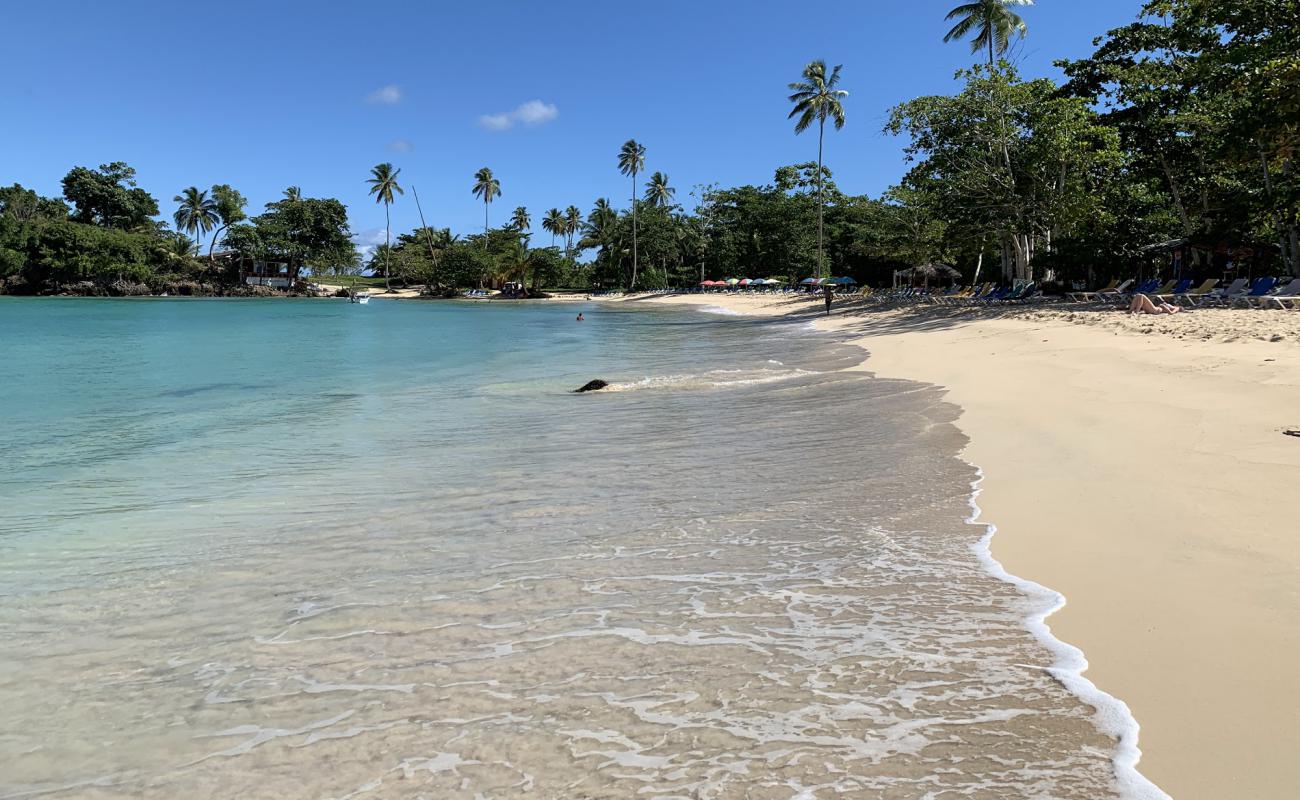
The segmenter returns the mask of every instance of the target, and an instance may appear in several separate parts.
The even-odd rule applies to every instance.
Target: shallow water
[[[840,370],[865,354],[798,326],[672,311],[587,306],[580,325],[573,306],[397,302],[0,300],[0,398],[9,422],[0,450],[0,701],[0,797],[224,797],[1103,798],[1133,793],[1115,780],[1116,743],[1049,667],[1060,657],[1025,627],[1044,600],[990,574],[978,551],[983,528],[966,524],[974,468],[955,457],[963,442],[937,389]],[[578,396],[565,391],[600,376],[620,391]]]

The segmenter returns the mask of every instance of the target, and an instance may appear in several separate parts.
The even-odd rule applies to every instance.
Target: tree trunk
[[[1171,196],[1175,203],[1176,209],[1184,230],[1184,236],[1190,240],[1195,230],[1191,222],[1182,199],[1181,191],[1173,175],[1164,152],[1161,149],[1158,153],[1160,162],[1170,187]]]
[[[209,255],[210,266],[215,269],[214,251],[216,242],[221,233],[230,226],[227,224],[215,230],[210,246]]]
[[[391,291],[391,286],[389,264],[390,252],[391,248],[390,241],[390,237],[391,225],[389,213],[389,203],[385,201],[386,226],[385,259],[385,277],[386,291]]]
[[[823,242],[823,216],[824,208],[823,185],[823,172],[822,168],[823,160],[824,119],[819,119],[819,144],[817,178],[818,204],[818,250],[817,277],[822,278],[830,276],[823,274],[824,259]]]
[[[416,189],[412,183],[412,193],[416,203],[421,225],[425,232],[426,239],[430,252],[431,265],[436,268],[437,260],[431,234],[423,216],[422,210]],[[434,282],[434,275],[431,270],[426,286],[431,286]]]
[[[629,289],[634,291],[636,282],[638,265],[637,223],[636,188],[636,178],[637,172],[634,168],[631,173],[632,177],[632,191],[631,202],[632,206],[633,238],[633,266],[631,282]]]

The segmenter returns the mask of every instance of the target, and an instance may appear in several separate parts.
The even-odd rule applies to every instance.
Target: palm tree
[[[975,31],[979,31],[971,42],[972,54],[987,48],[989,67],[995,66],[995,50],[998,55],[1005,54],[1009,48],[1011,36],[1024,36],[1027,32],[1027,26],[1023,19],[1011,9],[1015,6],[1033,6],[1033,0],[977,0],[960,5],[949,12],[945,20],[959,20],[944,38],[945,43],[965,38]]]
[[[797,135],[809,127],[814,120],[818,122],[819,130],[817,181],[818,203],[818,276],[822,278],[824,252],[823,237],[824,202],[823,197],[823,149],[825,121],[830,118],[836,129],[842,129],[845,123],[845,114],[842,102],[849,92],[835,88],[839,81],[842,65],[835,66],[828,77],[825,61],[815,60],[804,68],[802,81],[789,84],[789,88],[792,92],[788,99],[794,106],[787,118],[799,117],[794,127]]]
[[[398,194],[404,194],[403,190],[396,180],[401,169],[394,170],[392,164],[385,162],[372,167],[372,177],[366,181],[372,185],[368,194],[375,195],[376,201],[384,203],[386,219],[386,233],[384,257],[384,268],[386,289],[391,291],[389,262],[390,263],[391,244],[390,240],[391,228],[389,209],[391,204],[394,200],[394,191]]]
[[[673,204],[675,191],[668,183],[668,176],[662,172],[656,171],[647,183],[646,188],[645,200],[653,206],[662,208]]]
[[[608,258],[610,254],[622,250],[618,238],[619,234],[618,215],[608,198],[600,198],[595,203],[583,228],[583,237],[578,243],[579,249],[600,248],[596,260],[600,262]]]
[[[175,197],[174,201],[180,204],[174,215],[174,220],[179,230],[191,234],[197,246],[200,235],[212,230],[219,223],[218,207],[217,202],[208,196],[207,192],[191,186]]]
[[[472,191],[475,196],[483,200],[485,207],[485,228],[484,247],[487,247],[488,219],[488,209],[491,202],[502,194],[499,180],[494,177],[491,168],[483,167],[475,173],[475,181]]]
[[[632,186],[631,201],[632,205],[633,255],[633,264],[631,281],[628,289],[634,289],[636,281],[638,261],[637,244],[637,202],[636,179],[638,172],[644,169],[646,148],[633,139],[629,139],[621,148],[618,159],[619,169],[622,174],[631,176]]]
[[[561,211],[557,208],[552,208],[546,212],[542,222],[542,227],[544,231],[549,232],[552,236],[552,247],[554,247],[556,236],[563,235],[565,228],[565,219]]]
[[[243,221],[248,218],[244,208],[247,202],[242,194],[229,185],[221,184],[213,187],[212,194],[219,225],[214,232],[209,251],[209,261],[211,266],[215,264],[214,254],[215,244],[219,239],[222,233],[235,224]]]
[[[531,218],[525,206],[521,206],[516,208],[512,214],[512,227],[521,234],[528,232],[531,227]]]
[[[581,209],[571,204],[565,211],[564,220],[564,232],[566,239],[566,248],[569,260],[573,259],[572,251],[573,247],[573,237],[582,228],[584,221]]]
[[[302,200],[302,192],[300,187],[296,186],[290,186],[284,190],[283,194],[285,201],[296,202]]]

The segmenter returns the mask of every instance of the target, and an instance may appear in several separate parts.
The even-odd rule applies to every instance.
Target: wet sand
[[[1039,309],[894,309],[840,302],[828,320],[816,300],[758,296],[694,295],[634,297],[631,302],[683,302],[744,314],[794,314],[855,334],[873,357],[862,367],[883,376],[941,384],[963,412],[956,424],[972,438],[964,455],[986,473],[980,505],[999,530],[992,550],[1009,571],[1063,592],[1069,604],[1048,620],[1057,637],[1083,648],[1091,664],[1087,677],[1128,704],[1141,726],[1142,772],[1176,798],[1291,798],[1300,784],[1300,764],[1294,757],[1300,727],[1300,541],[1295,502],[1300,496],[1300,439],[1284,433],[1300,428],[1300,312],[1216,309],[1158,318],[1064,306]]]

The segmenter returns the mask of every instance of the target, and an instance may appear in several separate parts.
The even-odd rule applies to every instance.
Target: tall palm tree
[[[219,221],[218,206],[216,201],[208,196],[207,192],[191,186],[175,197],[174,201],[180,204],[173,217],[178,229],[191,235],[197,247],[200,236],[215,228]]]
[[[639,171],[644,170],[646,148],[633,139],[629,139],[621,148],[618,159],[619,169],[622,174],[631,176],[632,187],[631,202],[632,206],[633,256],[633,266],[629,289],[634,289],[636,281],[638,262],[637,239],[637,196],[636,177]]]
[[[394,199],[394,193],[404,194],[404,191],[397,181],[397,176],[401,170],[394,170],[392,164],[387,162],[376,165],[371,171],[372,177],[366,181],[371,185],[369,194],[374,195],[377,203],[382,202],[385,208],[386,222],[386,233],[384,257],[384,268],[386,289],[391,290],[390,276],[391,226],[389,209]]]
[[[512,227],[521,234],[527,233],[531,227],[531,218],[525,206],[521,206],[516,208],[512,214]]]
[[[233,225],[247,219],[247,215],[244,210],[247,202],[243,195],[232,187],[225,184],[213,186],[212,193],[219,225],[214,231],[209,251],[209,261],[212,266],[215,262],[214,255],[215,245],[222,233],[227,230]]]
[[[576,233],[580,231],[584,223],[583,215],[580,209],[574,205],[570,205],[565,211],[564,220],[564,232],[566,239],[566,247],[569,259],[573,260],[573,239]]]
[[[824,221],[823,172],[823,150],[825,122],[830,119],[838,131],[845,125],[845,114],[842,102],[849,92],[835,88],[839,82],[842,65],[835,66],[828,76],[825,61],[815,60],[807,65],[803,71],[803,80],[788,85],[792,93],[788,99],[794,106],[787,118],[799,117],[794,127],[796,134],[800,134],[810,126],[813,121],[817,121],[819,133],[817,180],[818,206],[818,256],[817,269],[819,277],[827,277],[822,275],[824,255],[823,233]]]
[[[475,181],[472,192],[477,197],[481,198],[485,206],[485,228],[484,247],[487,247],[488,219],[488,209],[491,202],[502,194],[499,180],[495,178],[490,168],[484,167],[475,172]]]
[[[959,5],[947,14],[946,20],[959,20],[944,38],[945,43],[965,38],[973,32],[978,32],[971,42],[972,53],[987,49],[989,67],[995,66],[995,49],[997,55],[1005,54],[1010,47],[1010,39],[1014,36],[1024,36],[1027,32],[1027,23],[1011,8],[1018,6],[1033,6],[1033,0],[977,0]]]
[[[284,199],[287,201],[294,202],[302,200],[302,192],[300,187],[296,186],[290,186],[285,189],[283,193]]]
[[[552,247],[554,247],[555,241],[555,237],[563,235],[565,231],[566,220],[561,211],[557,208],[553,208],[546,212],[542,222],[542,227],[544,231],[549,232],[552,236]]]
[[[675,189],[669,186],[667,175],[656,170],[647,183],[646,188],[645,200],[653,206],[662,208],[673,204],[675,193]]]

